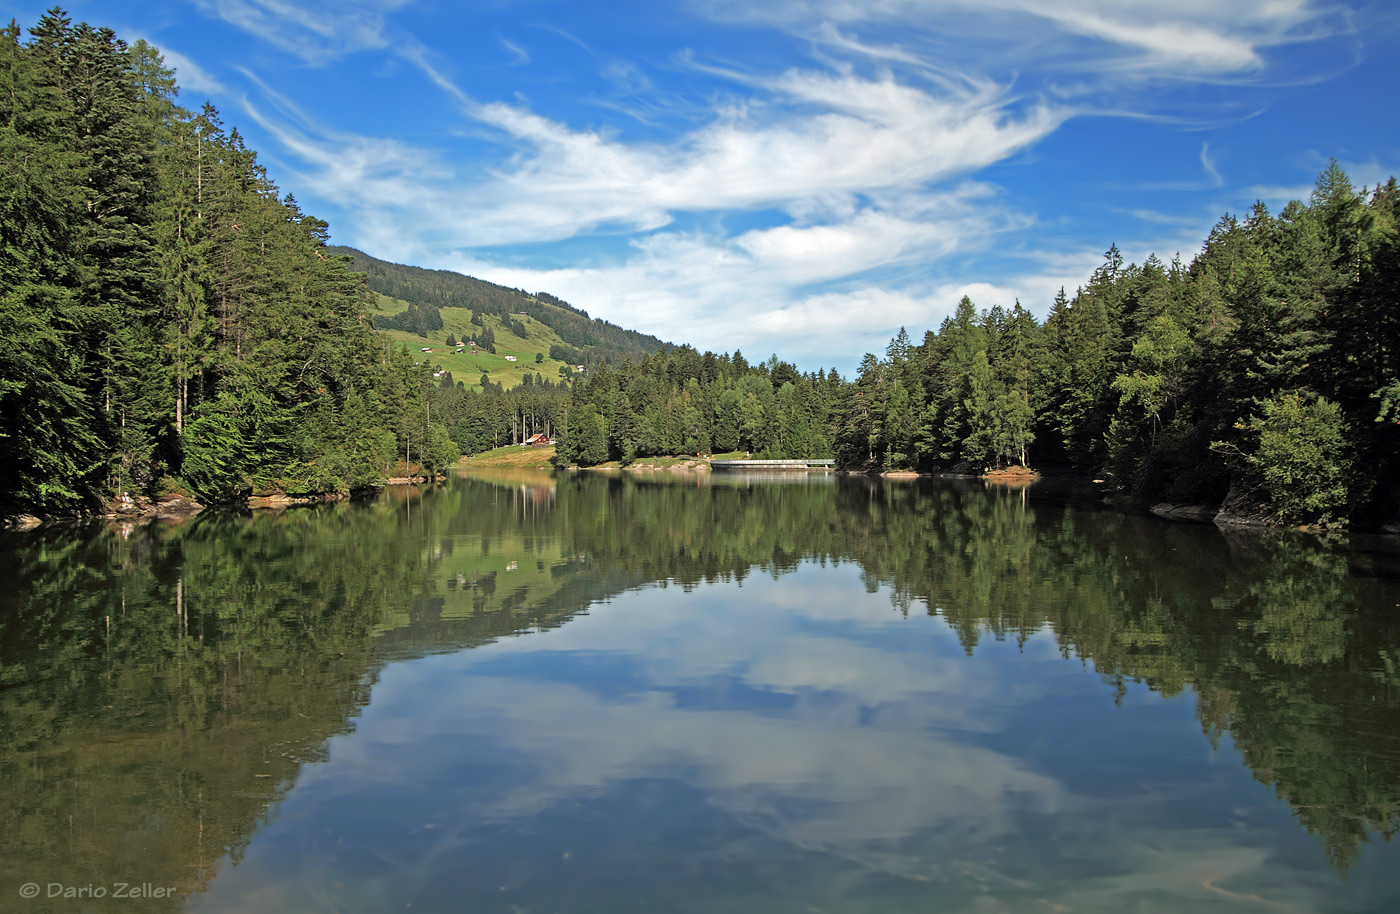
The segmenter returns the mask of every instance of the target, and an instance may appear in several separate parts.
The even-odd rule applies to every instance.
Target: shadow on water
[[[181,895],[204,891],[223,860],[236,860],[308,762],[323,759],[329,737],[352,730],[385,664],[556,628],[600,601],[659,581],[688,588],[792,571],[805,561],[856,563],[870,592],[888,589],[895,613],[938,615],[970,656],[988,641],[1025,643],[1048,631],[1063,656],[1087,663],[1120,699],[1134,681],[1168,697],[1191,690],[1206,738],[1230,736],[1253,775],[1288,803],[1337,871],[1346,872],[1367,840],[1393,835],[1400,823],[1400,555],[1393,541],[1371,538],[1355,544],[1278,531],[1218,531],[1107,511],[1084,492],[990,487],[979,481],[886,480],[786,473],[779,485],[751,478],[665,478],[516,472],[458,477],[435,487],[393,489],[374,500],[256,513],[207,513],[182,524],[45,528],[0,539],[0,739],[0,897],[13,898],[20,884],[109,885],[121,881],[175,886]],[[71,903],[39,898],[27,910],[72,910]]]

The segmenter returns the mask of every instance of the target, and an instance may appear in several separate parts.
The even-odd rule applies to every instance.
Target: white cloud
[[[1353,186],[1358,192],[1364,187],[1374,191],[1393,177],[1400,175],[1400,170],[1394,163],[1386,164],[1375,158],[1362,162],[1340,160],[1339,164],[1350,178]],[[1308,195],[1300,198],[1306,200],[1313,190],[1310,185]]]
[[[951,214],[942,221],[912,221],[877,211],[860,211],[840,223],[806,227],[782,226],[724,238],[657,232],[634,244],[635,255],[622,265],[552,270],[506,268],[474,260],[446,261],[437,265],[476,275],[487,275],[509,286],[549,290],[572,302],[607,302],[607,318],[623,325],[720,351],[743,347],[751,357],[777,352],[814,370],[835,360],[853,363],[865,349],[852,353],[852,346],[883,349],[893,326],[922,326],[943,303],[924,296],[884,289],[871,282],[846,291],[802,292],[805,287],[884,268],[934,259],[997,229],[972,213]]]
[[[227,87],[217,78],[185,55],[166,46],[158,46],[165,65],[175,70],[178,84],[182,92],[193,92],[222,95],[228,92]],[[148,42],[153,45],[158,45],[153,41]]]
[[[464,246],[559,239],[609,225],[644,231],[666,225],[674,213],[797,207],[818,199],[848,200],[853,195],[897,189],[911,190],[997,162],[1052,132],[1063,116],[1041,104],[1017,112],[998,86],[984,83],[945,92],[903,84],[888,74],[874,80],[847,74],[792,71],[770,81],[748,107],[718,111],[709,124],[664,144],[626,144],[593,130],[577,130],[514,105],[486,104],[474,113],[482,122],[503,130],[519,151],[486,185],[468,189],[475,204],[472,220],[462,220],[460,242]]]
[[[720,18],[773,23],[794,28],[810,37],[896,60],[905,55],[893,48],[883,49],[832,28],[876,24],[924,27],[953,22],[970,34],[990,35],[1024,46],[1027,36],[1045,46],[1055,33],[1100,42],[1117,52],[1116,64],[1182,75],[1232,74],[1261,68],[1261,52],[1281,44],[1312,39],[1348,28],[1336,11],[1309,0],[1184,0],[1166,5],[1154,0],[852,0],[796,0],[755,4],[739,0],[704,0],[695,6]],[[413,0],[197,0],[204,10],[314,64],[359,51],[385,47],[396,37],[387,23],[389,15]],[[530,55],[503,37],[500,42],[523,63]],[[1098,68],[1104,64],[1103,55],[1077,56],[1083,65]]]
[[[350,53],[384,47],[391,43],[385,15],[406,5],[412,0],[282,0],[197,0],[200,7],[207,13],[239,27],[268,42],[311,63],[324,63]]]
[[[833,23],[851,28],[879,26],[955,27],[960,34],[982,38],[993,36],[1003,45],[1055,58],[1064,66],[1091,71],[1137,69],[1161,75],[1194,77],[1231,75],[1259,70],[1264,64],[1262,52],[1279,44],[1318,37],[1347,27],[1333,20],[1334,11],[1305,0],[1184,0],[1166,5],[1156,0],[865,0],[817,0],[754,4],[732,0],[710,0],[699,5],[720,18],[774,23],[811,37],[870,49],[872,44],[831,30]],[[1070,55],[1064,39],[1089,39],[1101,48],[1077,46]]]
[[[896,287],[880,281],[882,268],[916,267],[1004,231],[1024,227],[1014,220],[998,223],[972,210],[958,215],[947,213],[939,223],[904,221],[881,214],[856,213],[838,229],[827,225],[803,230],[786,226],[747,233],[732,239],[661,232],[636,243],[634,256],[619,265],[541,270],[506,266],[471,258],[445,258],[430,265],[491,279],[511,287],[548,290],[575,304],[607,303],[603,315],[622,325],[719,352],[740,348],[752,359],[775,353],[807,370],[835,366],[849,374],[865,352],[882,353],[898,328],[904,326],[917,338],[952,314],[964,294],[980,309],[999,305],[1008,309],[1017,301],[1043,319],[1059,288],[1071,296],[1104,261],[1104,245],[1025,253],[994,282],[909,280]],[[1199,220],[1173,224],[1174,232],[1119,246],[1126,262],[1142,263],[1153,253],[1166,262],[1179,253],[1189,261],[1214,219],[1205,213]],[[834,290],[806,287],[872,271],[871,279],[838,283]]]
[[[248,112],[303,164],[298,180],[352,211],[355,241],[380,256],[466,272],[513,286],[548,290],[621,324],[705,347],[791,351],[797,339],[816,345],[815,329],[837,332],[842,351],[861,317],[846,303],[834,310],[823,284],[855,282],[856,299],[868,305],[892,306],[918,320],[909,296],[881,296],[859,286],[862,274],[924,264],[986,244],[990,236],[1029,221],[998,206],[992,187],[958,179],[1027,147],[1057,127],[1062,115],[1044,104],[1023,104],[992,82],[965,79],[910,85],[887,73],[871,77],[797,69],[756,81],[749,105],[720,111],[707,123],[666,143],[627,143],[597,131],[572,128],[515,104],[475,105],[459,92],[464,111],[498,132],[513,154],[487,174],[461,175],[440,153],[325,129],[264,86],[281,119],[248,100]],[[448,254],[444,250],[564,239],[599,230],[634,232],[628,259],[620,264],[549,271],[507,268],[478,253]],[[665,230],[679,214],[759,211],[787,212],[786,224],[741,232]]]
[[[904,282],[900,288],[879,281],[878,268],[920,264],[939,257],[940,246],[971,244],[978,232],[994,240],[1004,227],[969,211],[961,222],[949,215],[940,234],[927,224],[856,214],[839,242],[800,238],[802,230],[783,227],[722,239],[658,232],[637,245],[638,254],[621,265],[550,270],[514,268],[471,259],[447,259],[433,265],[493,279],[507,286],[550,290],[573,303],[607,302],[606,317],[623,325],[721,352],[741,348],[752,359],[775,353],[807,370],[834,365],[849,373],[865,352],[882,353],[898,328],[904,325],[916,338],[952,314],[964,294],[980,309],[1000,305],[1008,309],[1017,301],[1043,319],[1059,288],[1071,296],[1104,261],[1105,245],[1026,253],[995,282],[972,280]],[[1175,232],[1120,247],[1126,262],[1142,263],[1151,253],[1168,262],[1177,252],[1189,260],[1214,219],[1204,214],[1199,221],[1174,224]],[[820,280],[877,270],[875,279],[841,284],[843,288],[807,290],[805,279]],[[811,230],[826,237],[829,226]]]

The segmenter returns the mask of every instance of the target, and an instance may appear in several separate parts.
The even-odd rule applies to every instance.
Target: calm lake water
[[[1394,539],[1327,540],[1282,532],[1229,532],[1124,515],[1049,482],[1014,490],[969,481],[473,473],[427,490],[391,490],[375,500],[251,514],[209,512],[185,523],[55,528],[0,536],[0,911],[386,912],[1152,912],[1399,911],[1400,907],[1400,700],[1400,549]]]

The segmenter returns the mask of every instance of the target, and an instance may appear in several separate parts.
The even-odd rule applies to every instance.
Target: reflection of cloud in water
[[[962,837],[988,837],[1012,829],[1009,808],[1053,809],[1064,801],[1060,786],[999,753],[958,741],[957,732],[993,729],[998,689],[984,675],[974,684],[958,658],[939,659],[924,651],[896,653],[850,639],[852,622],[866,632],[871,618],[905,627],[899,637],[924,637],[955,645],[933,619],[905,619],[890,608],[887,593],[867,594],[853,568],[747,581],[739,602],[733,584],[690,594],[652,589],[616,598],[579,625],[386,671],[362,727],[370,740],[412,746],[442,734],[499,743],[536,770],[531,781],[490,802],[483,816],[530,816],[577,793],[595,794],[622,780],[646,777],[685,777],[709,794],[712,802],[753,827],[806,847],[853,849],[868,842],[899,841],[918,830],[955,825]],[[606,697],[575,684],[493,674],[497,662],[558,664],[561,652],[606,660],[641,676],[633,691]],[[706,708],[679,704],[670,689],[730,689],[736,686],[793,699],[776,706]],[[455,686],[446,693],[432,687],[447,675]],[[396,696],[414,705],[395,715]]]
[[[852,699],[866,705],[895,700],[922,692],[958,693],[970,691],[961,667],[956,662],[934,661],[931,665],[927,657],[900,656],[849,642],[803,634],[790,636],[780,645],[753,658],[743,671],[743,679],[752,686],[784,692],[798,692],[811,689],[837,691]]]
[[[691,778],[711,794],[714,802],[747,819],[765,819],[773,830],[805,846],[829,846],[906,838],[914,830],[953,820],[973,823],[984,836],[1010,827],[1004,809],[1009,794],[1029,795],[1044,809],[1059,804],[1063,792],[1052,780],[1025,770],[1007,757],[929,732],[886,731],[799,717],[774,717],[746,711],[685,709],[660,691],[609,701],[571,685],[474,678],[469,687],[423,710],[425,718],[450,722],[454,733],[499,741],[535,766],[535,779],[488,804],[487,815],[531,815],[575,793],[605,790],[611,782],[640,777],[679,776]]]
[[[723,586],[690,594],[656,589],[625,595],[596,610],[586,623],[566,626],[543,638],[518,638],[442,661],[476,671],[495,654],[546,655],[555,652],[622,655],[640,666],[642,679],[657,689],[703,685],[716,677],[731,677],[754,689],[791,695],[830,691],[820,706],[828,721],[856,718],[869,709],[891,725],[987,731],[999,728],[998,706],[1037,697],[1023,686],[991,686],[992,668],[982,667],[973,681],[955,635],[939,622],[927,617],[905,618],[891,609],[887,592],[865,593],[855,565],[821,572],[808,566],[779,579],[751,578],[740,591]],[[946,657],[926,649],[897,651],[851,639],[855,633],[895,636],[901,646],[920,639],[946,649]]]
[[[704,898],[772,900],[786,882],[766,876],[781,858],[803,882],[786,909],[955,911],[1264,911],[1285,900],[1306,911],[1325,902],[1308,887],[1314,875],[1279,862],[1272,800],[1259,793],[1260,820],[1200,812],[1223,787],[1152,771],[1109,788],[1077,794],[1036,765],[978,743],[1017,725],[1018,715],[1073,696],[1052,692],[1054,676],[1083,678],[1072,663],[1012,677],[985,652],[969,660],[940,619],[899,616],[884,593],[866,594],[857,568],[820,571],[808,565],[792,575],[696,589],[650,589],[622,595],[558,630],[385,667],[356,733],[332,740],[330,764],[307,767],[284,808],[290,821],[301,803],[343,811],[426,802],[439,825],[411,854],[363,823],[359,840],[392,859],[390,874],[360,887],[361,897],[395,900],[395,883],[457,884],[459,870],[482,855],[482,842],[502,841],[526,879],[549,885],[546,830],[602,827],[601,843],[621,842],[627,899],[665,899],[651,879],[684,879],[714,872],[676,858],[689,822],[706,822],[705,864],[736,873],[735,897],[696,895],[685,909],[702,911]],[[1081,748],[1105,763],[1176,764],[1176,749],[1157,761],[1122,750],[1132,733],[1112,730],[1113,745]],[[264,863],[244,877],[250,894],[276,907],[276,864]],[[650,817],[647,797],[661,797],[662,829],[628,831],[633,816]],[[309,871],[280,874],[294,895],[321,877]],[[879,895],[897,882],[904,896]]]
[[[758,572],[742,583],[705,587],[687,595],[677,588],[647,588],[637,593],[621,595],[591,610],[587,624],[571,624],[550,633],[549,639],[513,639],[491,647],[492,651],[533,654],[554,651],[624,651],[651,665],[651,672],[669,682],[682,675],[705,677],[739,666],[783,648],[796,635],[815,627],[838,626],[830,635],[832,644],[845,645],[853,635],[898,629],[902,637],[927,639],[948,646],[950,656],[964,654],[955,634],[942,624],[933,624],[923,613],[907,619],[893,608],[888,589],[865,593],[858,566],[852,563],[821,569],[808,563],[775,579]],[[482,659],[474,655],[462,658],[473,663]]]

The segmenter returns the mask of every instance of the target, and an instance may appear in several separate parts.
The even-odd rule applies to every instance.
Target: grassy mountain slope
[[[449,271],[426,269],[379,260],[351,247],[332,247],[331,252],[352,257],[351,269],[365,274],[378,303],[370,312],[378,329],[417,348],[433,347],[432,361],[453,372],[455,379],[475,384],[482,370],[489,370],[492,380],[513,386],[528,368],[556,380],[562,360],[551,359],[551,347],[571,364],[582,364],[591,370],[606,359],[615,362],[669,348],[673,344],[593,317],[546,292],[527,293]],[[463,354],[439,352],[448,334],[471,339],[485,326],[495,333],[497,353]],[[512,331],[512,321],[526,329],[524,336]],[[470,322],[474,313],[483,319],[479,328]],[[543,353],[545,362],[537,365],[534,354]],[[517,356],[517,363],[505,362],[505,355]]]
[[[452,373],[454,381],[460,381],[470,388],[480,389],[480,376],[486,372],[492,382],[508,388],[518,385],[526,373],[537,373],[556,383],[566,363],[550,357],[550,350],[563,341],[552,328],[535,318],[517,313],[504,320],[491,315],[482,315],[480,326],[472,323],[473,311],[461,308],[440,308],[442,328],[422,334],[399,330],[379,330],[380,334],[408,346],[415,358]],[[370,306],[370,317],[376,320],[405,312],[410,303],[376,294],[376,302]],[[472,341],[484,328],[491,328],[495,338],[495,353],[465,345],[460,353],[446,343],[448,335],[459,341]],[[524,337],[517,335],[512,329],[512,320],[527,331]],[[568,364],[568,376],[575,376],[574,365]],[[545,356],[542,362],[536,362],[536,354]],[[430,353],[420,353],[423,348],[431,349]]]

